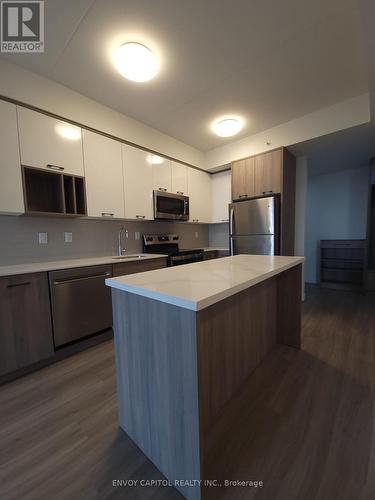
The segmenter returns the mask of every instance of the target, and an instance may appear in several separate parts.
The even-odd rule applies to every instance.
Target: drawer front
[[[167,267],[167,262],[166,258],[156,258],[158,259],[153,259],[133,262],[117,263],[113,265],[113,276],[119,276],[131,274],[164,268]]]
[[[327,269],[333,269],[338,270],[336,269],[353,270],[363,270],[363,261],[359,260],[350,260],[330,259],[323,259],[322,264],[322,268]]]
[[[365,241],[363,240],[321,240],[321,248],[329,248],[333,249],[338,248],[365,248]]]
[[[353,260],[364,260],[364,248],[337,248],[322,248],[322,258],[325,259]]]
[[[332,270],[322,269],[322,273],[321,280],[323,281],[327,281],[339,283],[346,283],[361,284],[363,281],[363,271],[347,270],[338,270],[340,269]]]

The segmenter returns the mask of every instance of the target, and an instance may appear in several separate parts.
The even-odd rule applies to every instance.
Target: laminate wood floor
[[[333,291],[310,287],[303,308],[303,337],[302,352],[280,346],[274,350],[254,373],[245,389],[237,398],[238,417],[231,428],[218,424],[214,438],[226,435],[227,446],[218,445],[213,452],[215,459],[208,468],[210,476],[238,480],[259,480],[265,484],[261,487],[212,488],[207,495],[214,499],[299,500],[375,500],[375,423],[374,400],[375,364],[375,296]],[[159,472],[117,426],[114,355],[112,342],[107,342],[0,388],[0,500],[89,500],[93,499],[170,500],[183,498],[172,487],[114,487],[111,481],[119,479],[164,479]]]

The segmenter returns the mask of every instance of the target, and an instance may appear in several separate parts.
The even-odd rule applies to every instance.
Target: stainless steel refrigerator
[[[229,229],[230,243],[230,251],[231,255],[244,254],[267,255],[279,255],[280,251],[280,200],[279,196],[271,196],[233,203],[229,205],[229,217],[230,225]]]

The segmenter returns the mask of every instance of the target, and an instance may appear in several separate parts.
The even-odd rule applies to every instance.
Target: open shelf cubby
[[[85,187],[84,178],[80,177],[74,177],[75,189],[76,210],[76,214],[79,215],[86,215],[87,213],[86,202]]]
[[[23,175],[25,206],[26,214],[45,214],[67,216],[82,216],[87,214],[86,209],[86,202],[84,178],[66,174],[51,172],[45,170],[32,167],[23,166]]]
[[[65,208],[65,213],[70,214],[76,214],[75,186],[74,177],[67,175],[63,175],[64,194]]]

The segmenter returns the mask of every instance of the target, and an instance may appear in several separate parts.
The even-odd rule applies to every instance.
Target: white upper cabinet
[[[153,202],[152,198],[153,190],[153,183],[152,166],[149,160],[149,153],[131,146],[122,144],[122,150],[124,181],[125,211],[125,217],[131,219],[153,219]]]
[[[171,192],[179,194],[188,195],[188,167],[174,161],[171,161],[171,180],[172,178]]]
[[[193,168],[188,168],[188,187],[190,207],[190,213],[189,222],[202,222],[207,223],[211,222],[211,181],[210,174],[204,172]]]
[[[26,166],[58,171],[79,176],[84,176],[82,145],[82,133],[81,128],[72,125],[68,123],[22,107],[17,107],[21,159],[21,163]]]
[[[111,217],[124,218],[124,198],[123,175],[121,142],[116,141],[92,132],[85,130],[83,132],[83,145],[85,168],[85,173],[87,204],[88,215],[95,217]]]
[[[23,192],[21,170],[19,153],[16,106],[0,100],[0,148],[1,152],[0,159],[0,212],[11,214],[19,214],[24,212]]]
[[[212,222],[217,223],[229,222],[229,213],[228,206],[231,202],[231,172],[230,170],[223,172],[212,175]]]
[[[171,192],[171,164],[170,160],[165,159],[161,159],[161,163],[157,163],[152,165],[153,187],[155,190]],[[152,155],[149,155],[149,158],[152,158]]]
[[[160,163],[153,165],[153,185],[154,189],[179,194],[187,195],[188,191],[188,178],[187,167],[177,162],[165,159]]]

